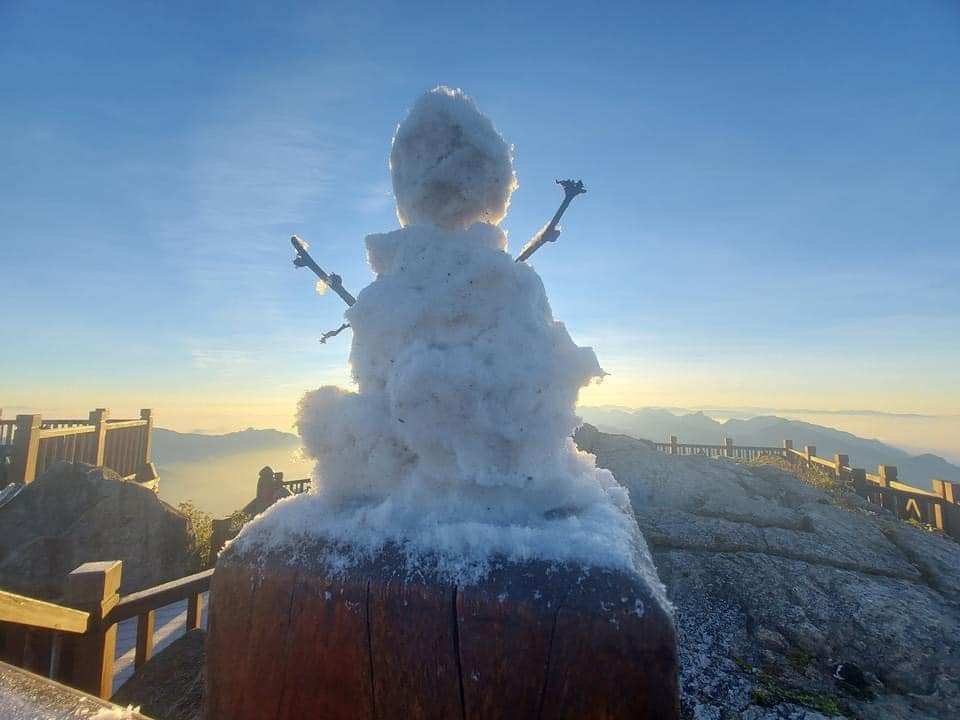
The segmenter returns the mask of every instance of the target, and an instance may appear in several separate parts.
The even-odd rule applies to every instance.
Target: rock
[[[155,493],[133,482],[126,482],[111,470],[78,463],[61,462],[53,466],[39,478],[25,487],[12,502],[0,509],[0,576],[4,589],[38,598],[54,600],[61,596],[66,575],[82,563],[90,561],[123,560],[121,593],[126,594],[190,574],[199,570],[196,543],[191,524],[185,516],[159,499]]]
[[[495,563],[495,569],[478,584],[459,588],[431,578],[429,570],[409,565],[401,553],[388,549],[366,562],[346,569],[327,567],[322,541],[291,558],[287,553],[242,552],[231,544],[218,560],[211,587],[205,714],[210,719],[402,717],[406,718],[497,717],[592,718],[668,718],[677,716],[676,649],[671,617],[660,596],[639,573],[582,568],[539,561]]]
[[[0,662],[0,717],[4,720],[77,720],[84,718],[90,720],[151,720],[133,708],[123,708],[104,701],[75,689],[50,680],[37,674]]]
[[[122,706],[132,705],[140,707],[143,713],[159,720],[200,720],[202,707],[204,654],[206,635],[205,630],[197,629],[189,632],[175,641],[148,661],[116,692],[111,701]]]
[[[852,494],[838,499],[778,469],[704,457],[676,457],[654,451],[647,442],[587,430],[583,443],[630,491],[637,518],[675,608],[679,646],[682,718],[823,718],[845,711],[862,718],[960,718],[960,655],[960,543],[902,523]],[[857,664],[869,682],[864,692],[832,677],[835,666],[843,662]]]

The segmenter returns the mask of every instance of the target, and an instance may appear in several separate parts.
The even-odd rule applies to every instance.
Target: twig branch
[[[319,340],[321,344],[325,344],[327,340],[338,335],[339,333],[348,328],[351,327],[349,323],[343,323],[341,326],[334,330],[323,333]]]

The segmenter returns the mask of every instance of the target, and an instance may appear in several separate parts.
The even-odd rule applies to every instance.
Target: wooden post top
[[[105,408],[98,408],[89,412],[89,420],[94,423],[105,422],[109,417],[110,413],[109,409]]]
[[[889,484],[897,479],[897,466],[880,464],[878,467],[878,473],[885,484],[889,485]]]
[[[805,453],[808,458],[816,456],[816,445],[805,445]]]
[[[109,601],[118,596],[122,575],[122,561],[89,562],[82,564],[68,575],[65,590],[65,602],[71,605],[84,606],[84,609],[90,608],[99,609],[104,612],[110,608],[104,606],[104,601]]]
[[[934,492],[946,501],[955,504],[960,504],[960,483],[935,479],[932,482]]]
[[[793,445],[792,440],[787,439],[783,439],[783,448],[787,450],[792,449]]]
[[[140,410],[140,418],[144,420],[152,420],[153,410],[149,408]]]
[[[834,455],[834,461],[838,468],[845,466],[849,466],[849,456],[846,454],[838,454],[840,453]]]

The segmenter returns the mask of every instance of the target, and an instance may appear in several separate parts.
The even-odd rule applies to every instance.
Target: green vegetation
[[[794,649],[787,652],[787,660],[791,667],[797,672],[801,674],[805,672],[810,661],[810,657],[805,653],[799,650]]]
[[[749,462],[750,465],[759,466],[773,466],[793,475],[806,484],[816,487],[826,492],[834,505],[847,509],[854,509],[856,506],[848,502],[848,495],[853,492],[852,486],[848,483],[840,481],[834,474],[819,466],[807,464],[806,462],[792,462],[783,457],[771,455],[761,455]]]
[[[784,703],[788,703],[810,708],[825,715],[853,717],[850,709],[841,699],[830,693],[824,692],[817,692],[789,686],[781,681],[782,669],[776,666],[770,666],[762,669],[754,667],[741,657],[730,656],[741,671],[755,678],[757,684],[750,692],[750,703],[762,707],[771,707]],[[791,651],[787,653],[788,662],[793,669],[802,673],[810,662],[809,656],[800,651]]]
[[[212,517],[207,513],[201,510],[190,501],[185,501],[178,504],[178,510],[188,517],[192,525],[196,541],[196,547],[201,569],[208,569],[211,565]]]
[[[178,510],[189,518],[192,524],[196,541],[197,554],[201,569],[207,569],[213,566],[216,560],[212,549],[213,535],[213,519],[210,514],[200,509],[191,501],[185,501],[178,504]],[[228,538],[233,538],[252,517],[241,510],[236,510],[228,516],[230,521]]]

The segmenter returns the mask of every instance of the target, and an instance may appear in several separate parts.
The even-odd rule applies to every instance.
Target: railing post
[[[834,459],[836,478],[840,481],[842,481],[849,477],[847,469],[849,466],[849,456],[846,454],[835,454]]]
[[[16,431],[13,442],[13,456],[14,464],[11,481],[27,484],[35,480],[39,442],[39,433],[42,422],[41,415],[22,414],[16,416]]]
[[[878,473],[882,480],[885,487],[890,487],[892,482],[897,480],[897,470],[896,466],[880,464],[882,465],[878,465]]]
[[[892,490],[891,485],[897,478],[897,469],[895,466],[880,464],[878,467],[878,474],[880,477],[883,488],[881,491],[882,504],[884,508],[892,511],[898,518],[903,515],[899,499],[896,493]]]
[[[807,460],[811,462],[811,458],[816,456],[816,446],[812,445],[805,445],[804,451]]]
[[[201,619],[203,604],[203,595],[199,593],[188,597],[188,603],[186,621],[186,630],[189,631],[201,628]]]
[[[95,456],[93,464],[97,466],[103,466],[104,462],[105,444],[107,429],[107,421],[109,417],[109,410],[104,408],[98,408],[89,412],[89,419],[90,423],[96,426],[95,437],[94,441],[95,447]]]
[[[122,561],[86,562],[68,575],[65,590],[64,604],[90,613],[90,626],[85,634],[78,636],[64,636],[59,677],[65,683],[106,700],[112,695],[113,668],[116,645],[116,624],[104,628],[101,621],[118,602],[122,568]]]
[[[733,445],[733,439],[728,437],[723,437],[723,455],[729,458],[734,458]]]
[[[145,482],[157,479],[159,476],[155,466],[152,462],[152,432],[154,421],[152,409],[141,409],[140,414],[141,420],[145,420],[146,424],[143,429],[145,433],[145,437],[143,445],[143,456],[136,474],[136,480],[140,482]]]
[[[154,640],[155,610],[148,610],[138,616],[134,667],[136,669],[140,667],[152,657]]]
[[[941,501],[932,503],[935,521],[934,525],[956,539],[960,539],[960,483],[934,479],[932,483],[934,492],[941,497]]]
[[[671,444],[670,453],[672,455],[678,455],[678,446],[677,448],[678,443],[676,435],[670,435],[670,446]]]
[[[960,505],[960,483],[935,479],[932,482],[934,492],[942,498],[946,502],[952,504]]]

